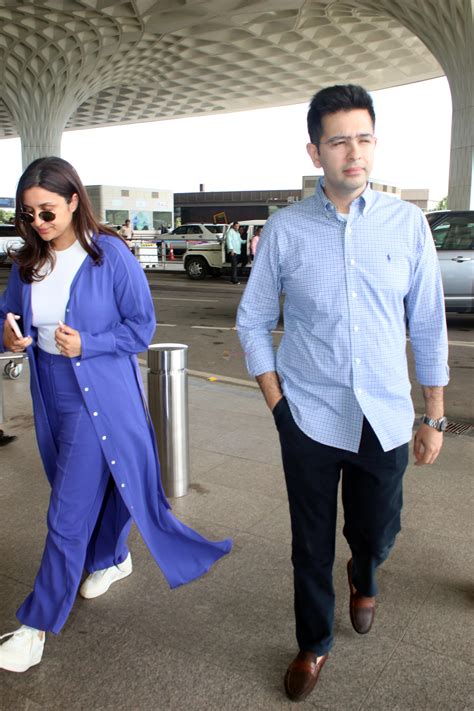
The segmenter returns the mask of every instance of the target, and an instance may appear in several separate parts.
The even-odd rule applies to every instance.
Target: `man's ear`
[[[313,164],[316,168],[321,168],[321,164],[320,159],[318,147],[314,144],[312,143],[308,143],[306,147],[307,152],[311,159]]]

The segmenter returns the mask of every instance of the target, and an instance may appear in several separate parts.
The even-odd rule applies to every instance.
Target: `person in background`
[[[277,212],[267,221],[258,246],[258,254],[238,311],[237,327],[250,373],[256,377],[279,433],[291,517],[294,600],[298,654],[288,667],[284,682],[287,696],[299,702],[312,692],[333,643],[334,601],[333,572],[339,480],[342,474],[343,531],[352,553],[347,565],[350,620],[356,633],[367,634],[374,623],[377,589],[376,570],[389,555],[401,526],[402,487],[414,417],[406,355],[407,326],[426,409],[414,439],[413,452],[417,466],[433,464],[440,451],[447,422],[443,409],[443,388],[449,381],[447,337],[443,293],[437,254],[427,221],[419,208],[370,189],[368,183],[376,146],[374,109],[371,97],[361,86],[347,85],[327,87],[314,96],[308,112],[309,155],[315,167],[324,171],[313,196]],[[271,336],[280,316],[280,296],[284,293],[285,333],[276,354]],[[365,648],[361,648],[356,664],[363,671]]]
[[[238,264],[241,257],[242,241],[240,230],[240,226],[238,221],[234,221],[228,231],[226,237],[226,246],[231,264],[231,283],[236,284],[241,283],[238,281],[237,274]]]
[[[132,254],[135,254],[135,250],[134,245],[132,241],[134,236],[134,233],[130,221],[130,219],[126,219],[123,224],[119,232],[120,236],[127,241]]]
[[[257,226],[254,235],[252,238],[250,248],[252,259],[254,259],[256,254],[257,247],[263,227],[264,226]]]
[[[241,239],[241,245],[239,257],[240,270],[240,275],[244,274],[243,273],[243,268],[247,265],[249,258],[247,251],[248,230],[248,226],[239,225],[239,231]]]
[[[134,235],[133,230],[131,226],[130,219],[126,219],[123,224],[120,230],[120,235],[126,240],[130,240],[132,239]]]
[[[28,351],[35,427],[39,449],[51,489],[47,520],[48,529],[43,556],[32,590],[16,612],[21,625],[0,648],[0,669],[21,673],[42,660],[46,632],[59,633],[66,622],[79,589],[84,566],[89,574],[79,590],[82,597],[89,599],[103,595],[115,583],[132,573],[132,559],[126,543],[132,519],[172,589],[198,578],[231,549],[231,541],[210,542],[175,518],[162,490],[155,436],[143,389],[137,354],[146,350],[157,327],[154,306],[144,272],[119,235],[96,221],[86,190],[72,165],[58,157],[45,157],[32,162],[19,180],[16,197],[16,224],[25,244],[16,254],[5,293],[0,300],[0,325],[3,348],[16,353]],[[18,338],[5,318],[8,311],[21,317],[25,336]]]

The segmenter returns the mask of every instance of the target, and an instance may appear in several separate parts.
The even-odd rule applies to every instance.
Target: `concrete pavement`
[[[49,634],[42,663],[22,675],[0,671],[0,707],[7,710],[66,709],[172,711],[284,709],[293,707],[284,695],[282,678],[296,650],[293,621],[289,518],[276,430],[258,391],[236,384],[190,377],[191,489],[186,497],[172,501],[174,512],[184,521],[212,539],[233,537],[234,551],[201,580],[171,592],[134,528],[130,540],[135,572],[97,600],[78,599],[65,629],[57,637]],[[442,455],[432,468],[409,467],[406,477],[403,528],[392,556],[379,571],[380,594],[375,626],[367,637],[359,637],[350,627],[345,566],[349,552],[339,528],[334,576],[337,599],[334,647],[316,689],[304,706],[333,711],[403,711],[466,710],[473,707],[472,611],[473,567],[471,512],[474,436],[447,434]],[[27,367],[18,381],[4,380],[6,415],[4,430],[18,435],[18,440],[0,451],[0,634],[16,628],[15,610],[31,587],[43,547],[48,490],[35,443]]]

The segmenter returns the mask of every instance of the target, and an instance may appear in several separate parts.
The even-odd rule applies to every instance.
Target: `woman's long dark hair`
[[[69,203],[75,193],[78,197],[78,205],[72,216],[72,224],[77,239],[96,265],[100,265],[102,258],[102,252],[96,241],[87,239],[88,235],[107,234],[122,239],[116,232],[97,221],[88,195],[82,182],[73,166],[59,157],[44,157],[33,161],[25,170],[18,183],[16,194],[16,203],[15,224],[19,235],[23,237],[25,245],[12,256],[18,265],[21,279],[28,284],[44,278],[43,267],[49,263],[53,267],[55,260],[54,250],[51,243],[42,240],[31,224],[21,221],[19,216],[23,208],[23,196],[25,191],[34,187],[39,187],[61,196]]]

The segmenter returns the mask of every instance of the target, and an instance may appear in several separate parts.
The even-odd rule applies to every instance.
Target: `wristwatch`
[[[443,433],[446,429],[448,424],[447,416],[443,416],[437,419],[431,418],[425,414],[422,418],[422,422],[435,429]]]

